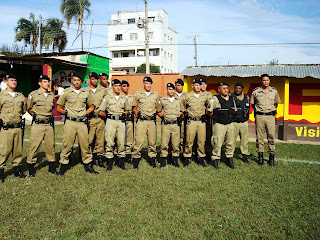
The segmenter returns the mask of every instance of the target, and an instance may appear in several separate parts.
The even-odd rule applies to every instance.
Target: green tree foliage
[[[53,51],[57,48],[58,52],[62,52],[65,48],[67,44],[67,36],[66,32],[62,29],[63,25],[64,22],[62,20],[55,18],[51,18],[46,21],[46,25],[43,27],[42,42],[43,46],[45,46],[48,50],[51,46]]]
[[[160,69],[159,67],[152,64],[150,64],[150,73],[160,73]],[[136,73],[146,73],[146,64],[144,63],[145,64],[141,64],[137,69]]]

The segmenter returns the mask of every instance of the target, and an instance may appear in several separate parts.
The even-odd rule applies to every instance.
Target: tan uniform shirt
[[[65,106],[65,110],[69,111],[68,112],[68,116],[71,117],[85,117],[86,115],[87,106],[90,106],[94,104],[94,101],[91,93],[83,88],[81,88],[79,94],[76,93],[72,87],[68,87],[70,88],[65,89],[64,93],[60,97],[58,101],[57,102],[58,105]]]
[[[186,108],[188,113],[188,116],[191,117],[200,117],[205,114],[206,107],[208,103],[207,95],[202,92],[201,91],[197,99],[193,91],[192,91],[188,93],[187,92],[185,99]]]
[[[212,97],[212,93],[208,91],[205,91],[203,92],[207,98],[208,103]]]
[[[182,92],[180,96],[179,96],[177,92],[176,93],[175,91],[174,96],[180,100],[180,102],[181,100],[184,105],[185,108],[185,97],[187,93],[186,92]]]
[[[47,119],[50,117],[51,113],[55,106],[54,104],[55,100],[55,98],[54,93],[50,92],[47,93],[47,97],[42,93],[40,89],[39,89],[30,93],[28,97],[27,106],[27,112],[31,109],[33,113],[35,113],[37,118],[40,119]]]
[[[0,117],[3,121],[5,123],[10,124],[14,124],[19,123],[22,117],[22,116],[26,111],[26,103],[25,98],[23,94],[18,92],[15,92],[15,96],[13,97],[5,90],[0,93]]]
[[[106,111],[107,109],[108,114],[115,115],[122,115],[125,111],[129,111],[131,107],[128,102],[127,98],[124,95],[120,94],[118,99],[116,99],[115,95],[107,95],[103,100],[99,108],[99,111]]]
[[[98,114],[100,105],[101,105],[102,101],[107,94],[108,96],[108,93],[105,88],[99,85],[98,85],[95,92],[94,93],[93,89],[89,86],[85,88],[84,89],[90,92],[93,98],[93,103],[95,107],[94,113],[97,114]]]
[[[138,112],[141,112],[141,115],[144,116],[148,116],[150,117],[154,115],[155,112],[156,114],[156,106],[159,100],[159,96],[157,92],[151,90],[149,96],[146,94],[144,90],[139,90],[141,91],[136,92],[133,99],[132,106],[135,107],[137,106],[138,108]]]
[[[175,121],[180,115],[180,113],[184,111],[184,106],[182,102],[182,101],[175,97],[173,101],[171,102],[168,96],[167,96],[160,98],[160,99],[157,105],[157,112],[159,112],[163,111],[164,119],[170,121]]]
[[[132,110],[132,105],[134,97],[133,95],[129,94],[128,95],[124,95],[127,99],[130,106],[130,111],[129,111],[131,114]]]
[[[281,103],[280,97],[276,88],[268,86],[268,92],[264,92],[263,88],[259,87],[253,90],[251,97],[251,104],[254,104],[255,110],[260,112],[265,113],[271,112],[276,110],[276,108],[274,105]]]

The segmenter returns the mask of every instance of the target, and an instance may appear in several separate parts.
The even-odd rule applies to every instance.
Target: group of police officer
[[[256,147],[258,154],[258,164],[263,166],[264,135],[267,131],[269,154],[269,165],[274,166],[275,140],[275,116],[277,106],[280,102],[280,97],[276,89],[270,86],[270,77],[266,74],[261,76],[262,85],[254,90],[250,101],[248,96],[243,93],[244,85],[237,82],[231,95],[228,83],[221,82],[218,88],[219,94],[214,96],[207,90],[207,80],[203,78],[193,80],[191,92],[187,93],[183,91],[184,82],[180,79],[166,85],[167,95],[160,98],[157,92],[152,90],[153,80],[149,77],[143,77],[143,90],[136,92],[134,96],[129,94],[129,82],[116,79],[112,80],[112,86],[108,88],[108,75],[104,73],[89,73],[89,87],[82,88],[83,82],[83,76],[77,72],[73,72],[71,81],[72,86],[66,89],[57,102],[57,110],[61,115],[65,115],[65,122],[63,136],[63,148],[60,155],[60,170],[56,169],[55,150],[54,119],[52,112],[55,106],[55,95],[49,91],[50,83],[49,76],[41,75],[39,79],[39,89],[29,93],[27,104],[22,93],[16,92],[17,80],[15,74],[8,74],[6,78],[7,90],[0,92],[0,181],[4,182],[5,176],[4,171],[8,157],[12,152],[12,162],[15,177],[25,178],[26,176],[21,169],[24,128],[24,120],[22,116],[27,110],[32,116],[32,123],[30,135],[30,144],[27,162],[29,169],[29,177],[35,177],[36,173],[35,166],[41,144],[44,140],[45,153],[49,164],[49,172],[61,176],[68,170],[70,157],[76,136],[81,150],[81,160],[87,173],[98,174],[94,167],[96,165],[111,171],[114,165],[126,171],[125,163],[131,163],[134,169],[138,169],[141,158],[141,149],[147,137],[149,164],[156,169],[157,116],[161,119],[161,142],[159,163],[161,168],[169,164],[179,168],[179,157],[184,167],[188,166],[191,162],[193,152],[197,164],[204,166],[213,165],[217,170],[221,155],[221,148],[224,142],[226,146],[226,163],[230,168],[234,168],[233,157],[236,139],[240,134],[240,148],[243,162],[249,163],[248,138],[248,123],[250,107],[250,102],[254,110],[257,136]]]

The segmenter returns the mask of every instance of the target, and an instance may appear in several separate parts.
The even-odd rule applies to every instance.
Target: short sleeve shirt
[[[146,94],[144,90],[143,90],[136,92],[133,99],[132,106],[138,108],[138,112],[140,112],[142,116],[146,116],[150,117],[154,115],[156,112],[156,106],[159,100],[159,96],[157,92],[151,90],[149,96]]]
[[[177,120],[177,119],[180,115],[180,113],[184,111],[184,107],[183,103],[179,99],[175,97],[173,101],[171,102],[168,96],[167,96],[160,98],[160,99],[157,106],[157,112],[159,112],[163,111],[164,117],[165,120],[172,121]]]
[[[189,116],[192,117],[200,117],[205,114],[207,104],[209,103],[207,96],[202,92],[200,92],[198,97],[196,97],[192,90],[191,92],[187,93],[185,99],[186,108]]]
[[[131,107],[128,102],[127,98],[122,94],[120,94],[118,99],[114,96],[116,95],[107,95],[103,100],[99,108],[99,111],[106,111],[109,113],[107,114],[116,115],[122,115],[125,111],[129,111]]]
[[[37,118],[42,119],[47,119],[50,117],[51,113],[55,106],[54,102],[55,100],[54,93],[50,92],[47,93],[47,97],[42,93],[40,89],[39,89],[30,93],[28,97],[27,106],[27,111],[32,110],[32,112],[36,114]]]
[[[23,94],[18,92],[15,92],[15,96],[13,97],[5,90],[0,93],[0,117],[3,121],[4,123],[13,124],[19,123],[21,120],[22,116],[26,111],[26,103],[25,98]]]
[[[263,88],[261,87],[255,88],[251,96],[251,104],[255,104],[254,105],[255,110],[264,113],[266,113],[277,110],[276,109],[275,105],[281,103],[280,97],[278,92],[276,88],[272,87],[269,86],[268,92],[264,92]]]
[[[133,95],[129,94],[128,95],[124,95],[127,99],[128,101],[129,106],[130,104],[130,114],[132,111],[132,105],[134,97]]]
[[[89,86],[83,89],[89,91],[92,96],[93,100],[93,103],[95,107],[94,113],[97,114],[98,114],[99,110],[98,110],[104,98],[108,93],[105,88],[99,85],[98,85],[95,92],[93,92],[92,88]]]
[[[182,92],[180,96],[179,96],[177,92],[176,93],[175,91],[174,96],[180,100],[180,102],[181,100],[185,108],[185,97],[187,93],[186,92]]]

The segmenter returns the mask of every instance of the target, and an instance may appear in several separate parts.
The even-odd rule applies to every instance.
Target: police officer
[[[270,166],[274,166],[275,142],[275,116],[277,112],[277,106],[281,101],[278,92],[276,88],[270,86],[270,78],[268,74],[263,74],[261,77],[262,85],[254,90],[251,96],[251,103],[254,110],[256,127],[256,133],[257,137],[256,142],[256,150],[258,153],[258,164],[262,166],[264,162],[263,158],[264,146],[264,135],[267,131],[268,144],[269,154],[269,159],[268,163]]]
[[[134,137],[134,117],[132,111],[132,105],[134,96],[128,93],[129,91],[129,82],[128,82],[124,80],[122,81],[121,82],[121,89],[122,93],[126,98],[128,101],[128,103],[130,106],[129,114],[127,116],[127,125],[126,144],[125,148],[126,154],[126,161],[130,163],[131,163],[131,159],[132,149]]]
[[[242,155],[242,159],[244,163],[248,163],[249,164],[248,158],[250,155],[248,148],[248,121],[249,117],[250,105],[249,98],[247,94],[243,93],[244,85],[240,82],[236,82],[235,86],[234,87],[234,91],[231,95],[234,99],[236,104],[237,110],[234,115],[234,121],[233,125],[234,131],[234,141],[236,142],[237,137],[240,135],[240,150]]]
[[[69,159],[76,136],[78,137],[78,140],[81,151],[82,161],[84,165],[85,171],[94,174],[99,174],[93,169],[92,162],[92,156],[89,149],[89,139],[87,122],[88,120],[88,115],[94,111],[94,101],[91,93],[83,88],[81,88],[83,82],[83,78],[81,74],[77,72],[73,72],[71,80],[72,86],[66,89],[57,102],[57,110],[61,115],[66,115],[65,120],[66,118],[64,129],[63,150],[61,151],[60,158],[61,167],[59,173],[57,174],[62,175],[66,172]]]
[[[102,103],[99,109],[99,115],[108,119],[105,126],[106,154],[107,162],[107,171],[111,171],[113,166],[114,151],[115,143],[115,138],[117,141],[117,149],[118,165],[121,169],[126,170],[124,163],[125,157],[125,144],[126,126],[125,127],[126,116],[125,115],[129,113],[130,107],[126,98],[121,92],[121,81],[117,79],[112,80],[113,95],[108,95],[104,98]]]
[[[230,168],[234,169],[233,159],[234,147],[234,138],[233,119],[234,111],[236,110],[236,106],[234,98],[229,94],[229,85],[224,82],[220,82],[218,88],[219,94],[212,97],[208,106],[209,116],[213,116],[213,131],[216,135],[213,139],[214,142],[212,155],[213,165],[217,170],[218,166],[218,162],[221,157],[221,148],[225,140],[226,146],[226,150],[227,164]]]
[[[168,156],[169,143],[171,138],[172,152],[173,160],[173,164],[175,167],[179,167],[178,161],[180,152],[179,147],[180,149],[180,126],[179,126],[182,121],[182,116],[184,111],[184,107],[183,103],[179,99],[174,96],[175,86],[171,83],[167,83],[167,96],[160,98],[157,108],[158,116],[162,119],[161,130],[161,142],[160,163],[160,167],[166,167],[166,159]]]
[[[97,161],[98,166],[105,167],[103,161],[104,163],[104,151],[105,129],[105,122],[99,115],[99,108],[101,103],[104,98],[108,93],[105,90],[105,88],[98,84],[99,77],[97,73],[91,72],[89,75],[89,86],[84,89],[89,91],[93,99],[93,103],[95,107],[94,112],[89,115],[89,143],[90,151],[92,154],[94,164]]]
[[[30,93],[28,97],[27,107],[27,111],[33,116],[31,129],[30,136],[30,140],[29,153],[27,158],[27,162],[29,166],[29,177],[35,177],[35,169],[34,167],[37,161],[37,155],[39,151],[43,140],[47,160],[49,163],[49,173],[56,174],[55,159],[55,149],[54,122],[54,118],[52,112],[55,106],[55,98],[54,93],[48,91],[50,84],[50,78],[45,75],[40,75],[38,84],[39,84],[40,88]]]
[[[100,73],[99,75],[99,79],[101,87],[105,88],[105,89],[107,92],[107,94],[111,94],[112,96],[113,92],[112,88],[109,87],[109,76],[105,73]]]
[[[190,165],[190,159],[192,155],[192,148],[196,135],[198,136],[197,143],[198,147],[197,148],[198,160],[197,162],[201,165],[205,167],[206,165],[204,161],[205,159],[205,151],[206,129],[206,114],[205,116],[206,111],[206,107],[208,103],[208,99],[206,95],[201,90],[201,81],[198,79],[194,79],[192,85],[193,91],[186,94],[185,101],[187,114],[186,118],[187,123],[186,128],[186,144],[184,154],[184,166]]]
[[[0,181],[4,182],[5,178],[4,173],[4,169],[6,166],[6,162],[11,152],[12,152],[12,164],[14,168],[14,175],[17,177],[23,178],[27,177],[23,173],[20,168],[22,160],[22,141],[23,141],[22,137],[21,122],[22,116],[26,111],[26,106],[25,97],[20,93],[15,91],[17,86],[17,80],[14,74],[11,73],[6,75],[6,79],[5,82],[7,86],[6,90],[0,92],[0,98],[0,163]]]
[[[132,105],[133,109],[134,117],[137,118],[137,122],[135,132],[135,138],[133,147],[132,160],[134,169],[138,169],[138,167],[141,156],[140,150],[141,150],[145,139],[147,136],[149,149],[148,154],[150,158],[150,165],[154,168],[156,168],[156,162],[155,162],[157,154],[156,147],[157,136],[156,121],[156,106],[159,100],[159,94],[151,89],[153,82],[151,78],[147,76],[143,80],[144,89],[139,91],[135,93]]]

